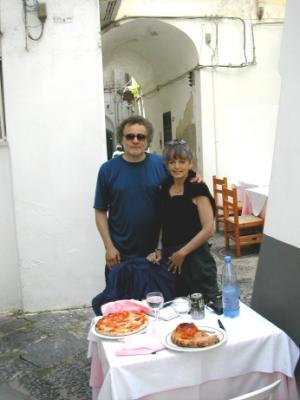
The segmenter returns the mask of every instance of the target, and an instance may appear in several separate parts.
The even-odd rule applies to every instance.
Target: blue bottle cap
[[[224,258],[224,262],[227,263],[231,263],[231,256],[225,256]]]

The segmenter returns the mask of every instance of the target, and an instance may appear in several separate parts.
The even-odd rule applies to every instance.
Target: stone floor
[[[89,379],[89,361],[87,357],[87,336],[90,320],[94,315],[90,308],[28,314],[30,313],[0,316],[0,400],[91,400],[91,391],[88,385]],[[220,279],[223,260],[224,255],[232,255],[234,263],[237,269],[241,292],[241,299],[245,304],[250,304],[258,257],[258,248],[245,248],[242,252],[242,257],[235,259],[233,251],[224,251],[223,234],[217,234],[212,241],[212,250],[218,266],[218,278]]]

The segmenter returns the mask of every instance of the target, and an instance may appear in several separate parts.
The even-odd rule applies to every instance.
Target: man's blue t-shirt
[[[110,234],[115,246],[120,252],[122,256],[135,256],[144,257],[156,247],[160,225],[159,210],[159,187],[161,183],[167,176],[167,172],[160,156],[146,153],[146,159],[137,163],[132,163],[124,160],[122,156],[114,158],[104,163],[101,167],[99,171],[96,189],[94,208],[108,211],[108,219]]]

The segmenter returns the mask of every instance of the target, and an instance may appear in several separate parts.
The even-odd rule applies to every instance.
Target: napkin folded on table
[[[111,313],[128,310],[133,311],[142,311],[146,313],[150,313],[151,312],[151,308],[140,301],[132,299],[130,300],[120,300],[104,304],[101,308],[102,314],[104,316],[110,313]]]
[[[119,339],[120,345],[115,352],[117,356],[133,355],[150,354],[162,350],[165,348],[158,333],[155,329],[150,329],[150,332],[142,334],[138,334]]]

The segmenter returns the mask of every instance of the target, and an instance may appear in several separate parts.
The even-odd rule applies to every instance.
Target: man
[[[153,134],[153,128],[150,122],[141,116],[131,116],[122,122],[117,133],[119,142],[123,147],[124,153],[104,163],[100,168],[97,181],[94,206],[95,210],[96,224],[104,244],[105,249],[106,267],[105,271],[106,289],[92,299],[92,306],[96,315],[101,315],[101,306],[110,301],[127,298],[142,299],[148,291],[159,290],[163,291],[166,302],[172,299],[175,285],[174,276],[164,266],[155,266],[144,258],[156,248],[160,227],[159,204],[159,188],[162,181],[166,178],[167,174],[162,157],[145,152],[152,140]]]
[[[98,176],[94,206],[96,218],[96,224],[103,241],[105,248],[106,265],[110,269],[124,258],[131,257],[146,257],[156,247],[159,230],[159,209],[158,200],[160,183],[167,177],[167,172],[160,156],[145,152],[153,139],[153,128],[151,122],[140,116],[131,116],[122,122],[117,133],[119,143],[123,145],[124,154],[108,161],[101,166]]]

